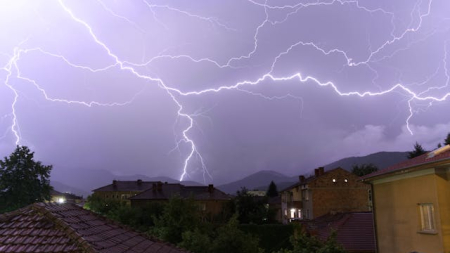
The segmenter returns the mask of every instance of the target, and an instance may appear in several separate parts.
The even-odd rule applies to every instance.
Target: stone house
[[[341,168],[338,168],[325,172],[323,167],[316,169],[314,176],[306,178],[303,175],[299,176],[299,182],[285,189],[280,192],[281,198],[281,204],[283,223],[287,223],[293,220],[313,219],[331,212],[363,212],[371,210],[370,191],[370,186],[364,183],[360,182],[357,176]]]
[[[199,210],[204,218],[211,219],[222,212],[225,206],[231,199],[229,195],[217,189],[213,185],[203,186],[186,186],[179,184],[174,184],[158,182],[152,184],[151,188],[136,195],[130,198],[131,206],[134,207],[144,206],[150,203],[161,202],[167,202],[171,197],[178,196],[185,199],[192,198],[199,206]]]
[[[140,179],[133,181],[125,181],[113,180],[111,184],[98,188],[93,190],[93,196],[97,196],[106,200],[116,200],[125,201],[129,203],[129,198],[138,194],[146,190],[150,189],[155,182],[143,181]]]

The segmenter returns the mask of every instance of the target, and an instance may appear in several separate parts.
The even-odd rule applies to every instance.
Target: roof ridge
[[[43,202],[39,203],[31,204],[30,209],[35,211],[43,215],[47,218],[48,218],[57,226],[72,240],[74,244],[81,248],[83,251],[91,253],[96,253],[97,251],[85,240],[84,240],[82,236],[78,234],[76,230],[75,230],[68,224],[63,220],[56,217],[55,216],[50,210],[46,209],[46,206],[49,206],[53,204],[41,203]],[[70,204],[65,204],[66,206],[69,205],[74,206],[76,205]]]
[[[4,214],[0,214],[0,222],[4,222],[8,221],[16,216],[24,213],[24,211],[31,209],[30,205],[23,207],[13,211],[2,213]]]

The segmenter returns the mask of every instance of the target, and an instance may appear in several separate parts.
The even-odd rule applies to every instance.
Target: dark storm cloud
[[[332,81],[340,92],[380,92],[400,83],[419,95],[440,97],[449,92],[447,59],[450,22],[447,1],[424,1],[268,1],[247,1],[62,1],[75,16],[89,24],[93,33],[127,67],[133,67],[139,74],[161,79],[166,86],[186,92],[229,86],[248,80],[254,82],[269,72],[276,77],[291,76],[297,73],[315,78],[321,83]],[[72,18],[57,1],[3,1],[0,5],[0,155],[5,156],[13,150],[16,140],[14,129],[20,135],[20,144],[30,146],[42,161],[55,165],[55,170],[102,169],[121,174],[180,177],[184,162],[190,151],[190,144],[183,141],[183,132],[189,125],[189,119],[177,115],[178,106],[166,90],[155,81],[140,78],[127,70],[122,70],[115,60],[92,36],[86,27]],[[223,183],[260,170],[274,170],[293,175],[308,172],[313,168],[347,156],[364,155],[378,151],[408,150],[416,140],[433,149],[450,130],[449,101],[437,102],[411,100],[412,96],[400,88],[386,95],[370,97],[341,96],[330,86],[321,86],[312,81],[302,82],[295,78],[287,81],[264,80],[255,85],[245,85],[238,88],[185,96],[173,92],[174,97],[194,121],[193,127],[187,134],[194,142],[203,159],[212,179],[204,173],[198,156],[194,156],[188,166],[188,178]],[[15,110],[17,126],[12,128]],[[10,65],[12,58],[18,69]],[[21,50],[20,58],[13,58]],[[18,97],[14,107],[15,91]]]

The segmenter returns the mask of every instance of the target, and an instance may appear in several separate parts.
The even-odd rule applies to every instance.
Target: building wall
[[[369,195],[370,185],[360,182],[357,176],[343,169],[336,169],[326,173],[310,183],[308,185],[311,196],[310,197],[310,204],[304,206],[304,208],[309,208],[311,213],[310,219],[324,215],[331,212],[355,212],[370,211],[371,206],[369,202]]]
[[[436,175],[435,169],[428,169],[373,181],[374,192],[375,210],[376,230],[378,245],[380,253],[403,252],[449,252],[450,228],[450,197],[448,177],[447,173],[438,170]],[[436,233],[425,233],[421,232],[421,223],[420,218],[419,203],[433,203],[435,211],[434,214],[435,219]],[[445,237],[445,250],[443,241]]]
[[[295,218],[299,218],[298,212],[302,207],[302,192],[301,187],[300,185],[287,190],[286,190],[281,193],[281,211],[282,223],[287,224],[291,218]],[[291,209],[295,209],[295,216],[291,217]]]
[[[99,192],[94,192],[93,195],[96,196],[100,197],[106,200],[117,200],[129,202],[128,198],[129,198],[138,194],[141,191],[97,191]]]

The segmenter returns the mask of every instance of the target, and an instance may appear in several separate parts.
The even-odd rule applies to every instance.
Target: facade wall
[[[130,202],[128,198],[132,197],[140,193],[141,192],[135,191],[109,191],[111,192],[105,191],[97,191],[99,192],[94,192],[93,196],[97,196],[102,198],[106,200],[112,200],[123,201],[127,203],[128,204],[130,204]]]
[[[437,210],[439,213],[440,219],[441,233],[443,242],[444,252],[450,252],[450,168],[448,167],[446,168],[441,168],[436,170],[436,177],[435,177],[437,185],[437,191],[439,202],[439,206]]]
[[[450,224],[449,185],[446,173],[440,175],[441,173],[435,174],[434,168],[422,171],[394,176],[385,179],[375,180],[373,183],[374,191],[376,230],[378,245],[380,253],[403,252],[449,252],[448,248],[444,251],[443,239],[445,236],[447,248],[449,243]],[[421,231],[421,220],[420,216],[419,203],[429,203],[433,204],[436,230],[436,233],[426,233]]]
[[[299,185],[287,190],[286,190],[281,193],[281,213],[282,221],[284,224],[288,223],[290,219],[295,218],[300,218],[299,212],[302,208],[302,193],[301,186]],[[291,209],[292,210],[294,210],[294,216],[292,217]]]
[[[303,207],[311,209],[310,219],[324,215],[331,212],[362,212],[371,210],[371,205],[369,202],[369,195],[370,185],[360,182],[357,176],[343,169],[335,169],[319,177],[308,185],[312,200],[310,205],[306,205]]]

